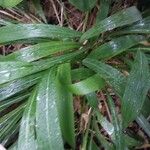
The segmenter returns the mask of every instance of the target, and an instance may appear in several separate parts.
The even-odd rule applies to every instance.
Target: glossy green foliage
[[[103,79],[97,74],[94,75],[80,82],[72,84],[69,88],[74,94],[81,95],[85,95],[92,92],[96,91],[103,88],[105,85],[105,83]]]
[[[57,64],[60,64],[64,62],[69,61],[78,56],[85,51],[83,50],[79,50],[81,51],[74,52],[60,56],[49,58],[43,60],[37,61],[39,62],[30,63],[14,61],[4,61],[0,62],[0,76],[4,76],[3,77],[0,81],[0,84],[2,84],[19,78],[27,76],[47,69]]]
[[[62,134],[66,142],[73,148],[75,148],[75,133],[74,116],[73,101],[73,97],[72,93],[68,90],[67,85],[70,85],[71,83],[71,67],[69,63],[67,64],[63,64],[58,67],[57,78],[57,91],[58,95],[57,102],[59,115],[61,130],[62,130]]]
[[[82,35],[80,40],[83,42],[83,41],[99,35],[104,32],[109,31],[118,27],[125,26],[123,25],[128,25],[137,21],[141,19],[141,15],[139,11],[134,7],[132,7],[122,10],[119,12],[101,21],[92,28],[90,29]]]
[[[126,149],[124,137],[122,131],[122,123],[119,119],[117,113],[115,109],[115,105],[111,97],[109,95],[108,98],[108,103],[110,110],[110,111],[112,115],[112,122],[114,126],[114,139],[115,139],[114,141],[116,149],[120,150],[122,149]]]
[[[10,98],[8,98],[0,102],[0,112],[4,111],[5,109],[12,105],[20,102],[23,101],[27,100],[30,95],[30,93],[26,92],[24,92],[24,93],[18,96],[14,96]]]
[[[93,70],[99,74],[99,76],[100,76],[113,87],[120,97],[123,94],[124,90],[124,86],[126,82],[126,80],[123,74],[121,73],[116,69],[106,64],[101,62],[94,59],[86,58],[87,59],[83,60],[83,64],[87,66],[89,68]]]
[[[53,69],[48,70],[43,77],[41,83],[40,81],[39,87],[37,91],[36,101],[37,105],[36,115],[36,119],[37,127],[36,125],[37,140],[38,148],[41,149],[51,149],[49,150],[61,149],[63,150],[63,144],[59,120],[59,116],[57,108],[57,101],[56,101],[58,97],[56,91],[56,69],[52,68]]]
[[[136,35],[126,35],[128,36],[124,36],[113,39],[109,42],[104,44],[93,50],[89,56],[88,56],[89,58],[100,59],[100,60],[105,59],[109,59],[115,56],[120,54],[121,53],[122,53],[127,50],[131,47],[138,44],[140,42],[146,39],[144,37],[139,35],[140,36]]]
[[[5,138],[15,130],[18,125],[18,122],[22,116],[23,111],[25,106],[25,104],[24,104],[20,106],[4,116],[0,118],[0,142],[2,143]]]
[[[17,41],[22,40],[27,40],[31,39],[40,38],[55,39],[72,39],[79,38],[81,35],[81,33],[70,29],[68,28],[58,26],[54,25],[40,24],[19,24],[17,25],[8,25],[0,28],[0,44],[4,43],[8,43]]]
[[[127,82],[125,90],[123,97],[122,106],[123,124],[124,127],[127,127],[129,123],[136,119],[140,112],[144,103],[147,93],[149,89],[149,68],[147,59],[143,53],[139,51],[138,51],[136,56],[135,61],[133,65],[129,76]]]
[[[36,92],[38,91],[33,91],[31,95],[26,106],[21,122],[21,125],[19,134],[18,145],[18,149],[22,150],[33,149],[31,150],[36,150],[37,145],[36,147],[35,132],[35,119],[36,103]]]
[[[37,83],[41,77],[43,73],[36,73],[38,74],[34,74],[30,76],[27,76],[23,78],[16,80],[13,81],[5,84],[0,85],[0,101],[4,100],[9,97],[14,95],[22,91],[23,90],[25,90]]]
[[[135,6],[118,11],[119,7],[114,11],[117,1],[105,0],[70,0],[71,4],[80,10],[85,19],[80,25],[77,31],[66,27],[61,27],[57,25],[49,25],[45,14],[43,2],[32,0],[31,6],[35,8],[36,17],[31,16],[40,23],[24,24],[19,22],[20,18],[14,24],[14,19],[0,19],[0,42],[2,53],[7,56],[0,55],[0,141],[7,149],[22,150],[30,149],[47,150],[80,149],[96,150],[105,148],[107,150],[125,150],[138,148],[139,145],[143,144],[145,140],[141,139],[141,134],[133,135],[130,128],[126,128],[135,120],[145,133],[150,137],[150,126],[147,118],[150,114],[149,109],[149,103],[148,91],[150,86],[149,77],[149,59],[149,16],[142,18],[145,14],[142,15]],[[68,21],[68,5],[58,1],[61,11],[58,8],[58,14],[64,26],[68,25],[73,28]],[[13,10],[7,9],[0,12],[16,12],[15,17],[22,15],[24,10],[19,6],[18,8],[13,8]],[[22,47],[8,55],[3,50],[15,47],[19,45]],[[91,29],[89,29],[91,19],[96,19]],[[12,5],[10,0],[8,5],[11,7],[17,4],[14,0]],[[78,30],[86,31],[81,34]],[[97,17],[93,18],[98,10]]]
[[[69,0],[69,2],[75,6],[77,8],[82,11],[88,11],[92,9],[96,4],[97,0]]]
[[[74,50],[74,49],[79,48],[80,45],[74,42],[56,41],[52,42],[46,42],[34,45],[29,47],[23,48],[5,57],[5,60],[11,60],[24,61],[28,62],[35,61],[42,58],[46,57],[50,55],[55,54],[62,52]]]
[[[144,18],[141,20],[133,24],[132,26],[124,28],[124,29],[117,31],[119,32],[114,33],[114,35],[129,34],[150,34],[150,17],[149,16],[145,18]]]
[[[128,77],[128,81],[126,81],[126,79],[124,75],[122,73],[111,67],[96,60],[90,59],[88,58],[83,61],[84,64],[88,67],[92,69],[96,72],[110,84],[115,90],[122,100],[122,113],[123,117],[124,127],[127,127],[131,121],[135,120],[136,118],[139,114],[141,110],[145,100],[147,92],[149,88],[149,71],[148,64],[146,58],[143,53],[139,52],[139,53],[135,61],[135,66],[132,67],[135,68],[131,71],[131,75]],[[132,80],[129,78],[132,77]],[[110,75],[108,74],[111,73]],[[125,87],[126,85],[126,89]],[[138,90],[138,94],[137,92]]]

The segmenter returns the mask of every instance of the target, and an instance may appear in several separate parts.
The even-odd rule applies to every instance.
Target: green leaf
[[[37,92],[37,96],[36,101],[37,101],[36,120],[37,125],[36,129],[37,137],[38,149],[43,149],[56,150],[58,149],[63,150],[63,143],[61,135],[61,131],[59,121],[59,116],[57,108],[57,104],[56,99],[57,101],[56,84],[56,69],[53,68],[48,71],[47,71],[43,77],[41,83],[40,81],[39,87]]]
[[[80,10],[83,11],[88,11],[92,9],[96,4],[97,0],[70,0],[68,1]]]
[[[0,112],[12,105],[12,104],[20,102],[25,100],[29,97],[30,93],[25,92],[21,95],[10,98],[7,99],[0,102]]]
[[[137,117],[136,121],[140,126],[146,133],[150,138],[150,124],[146,118],[142,115],[138,116],[140,117]]]
[[[95,110],[95,113],[97,117],[97,120],[104,129],[108,134],[111,138],[114,143],[117,141],[115,140],[119,140],[115,138],[115,131],[114,127],[115,128],[113,124],[108,121],[106,117],[105,117],[97,110]],[[136,140],[137,139],[132,138],[129,136],[125,134],[122,136],[124,136],[125,144],[129,146],[130,147],[136,146],[141,144],[142,143]]]
[[[92,28],[90,29],[82,35],[80,41],[82,41],[82,42],[89,39],[90,38],[97,36],[102,33],[108,31],[109,31],[118,27],[125,26],[123,25],[128,25],[135,22],[139,20],[141,20],[141,16],[140,12],[136,9],[137,8],[133,6],[133,7],[128,8],[120,11],[113,15],[101,21]]]
[[[102,59],[110,59],[110,58],[115,56],[125,51],[135,45],[136,45],[143,40],[144,40],[146,39],[142,36],[138,35],[126,35],[128,36],[119,37],[112,40],[111,41],[104,44],[95,49],[90,53],[88,57],[91,58],[104,60]]]
[[[57,90],[58,96],[57,101],[59,116],[61,129],[62,131],[62,135],[67,143],[73,147],[71,148],[75,148],[75,133],[74,116],[73,101],[73,97],[71,93],[68,90],[67,85],[70,85],[71,83],[71,67],[69,63],[65,64],[63,64],[58,67],[57,78],[58,82],[57,83]]]
[[[36,89],[31,95],[29,99],[25,109],[23,115],[21,122],[20,131],[19,131],[18,148],[20,150],[25,150],[29,149],[36,150],[35,132],[35,120],[36,104]]]
[[[83,64],[92,70],[98,73],[98,75],[102,78],[107,82],[108,82],[109,85],[113,87],[120,97],[123,95],[124,90],[124,86],[126,83],[126,79],[124,75],[116,69],[108,65],[96,60],[88,58],[87,58],[83,60]]]
[[[122,104],[122,109],[123,123],[123,127],[127,127],[129,123],[136,119],[140,112],[144,103],[147,93],[149,89],[149,68],[147,59],[143,53],[139,51],[138,51],[136,56],[135,61],[133,65],[129,76],[127,82],[125,90],[123,97]]]
[[[2,101],[11,96],[15,95],[15,94],[27,89],[32,86],[36,84],[39,80],[43,74],[44,73],[38,73],[36,74],[32,74],[34,75],[27,76],[23,78],[18,79],[8,83],[0,85],[0,101]]]
[[[70,29],[68,28],[58,26],[54,25],[38,24],[19,24],[15,25],[8,25],[0,28],[0,44],[2,44],[14,42],[20,40],[25,40],[35,38],[40,38],[57,39],[70,39],[79,38],[81,35],[81,33]]]
[[[18,62],[14,61],[4,61],[0,62],[0,76],[4,77],[0,80],[0,84],[2,84],[19,78],[39,72],[47,69],[55,65],[60,64],[64,62],[69,61],[79,56],[86,50],[78,50],[78,51],[62,55],[63,56],[60,56],[49,58],[35,62],[31,63]]]
[[[150,99],[147,97],[149,96],[147,96],[144,102],[141,112],[144,117],[147,118],[149,117],[150,111],[149,107],[150,105]]]
[[[106,85],[105,84],[104,80],[97,74],[94,75],[84,80],[77,83],[75,83],[69,86],[69,88],[74,94],[81,95],[85,95],[89,93],[93,92],[102,88]]]
[[[115,35],[128,34],[150,34],[150,17],[147,17],[141,20],[129,27],[127,27],[123,29],[118,31],[111,35]]]
[[[24,0],[1,0],[0,2],[0,6],[8,8],[13,7],[20,3],[20,2]]]
[[[100,7],[97,14],[96,21],[97,24],[102,20],[106,18],[109,12],[110,4],[111,4],[111,0],[100,0]]]
[[[114,126],[108,121],[106,117],[105,117],[97,110],[95,110],[95,115],[96,113],[97,119],[98,121],[107,133],[111,136],[114,134]]]
[[[139,51],[137,50],[145,52],[150,52],[150,47],[148,46],[136,46],[138,47],[134,47],[128,50],[131,51]]]
[[[126,149],[125,142],[124,144],[124,139],[122,131],[122,121],[119,120],[118,115],[116,112],[114,103],[111,97],[109,95],[108,97],[108,101],[109,107],[111,114],[112,118],[112,122],[114,126],[114,137],[115,141],[114,139],[116,149],[121,150],[122,150]]]
[[[1,118],[0,119],[0,142],[2,142],[2,141],[7,135],[11,134],[14,129],[18,126],[18,122],[20,119],[22,115],[24,107],[25,107],[25,104],[22,105],[18,107],[18,108],[6,115]]]
[[[46,57],[53,54],[58,54],[56,53],[61,52],[70,51],[76,48],[79,48],[80,46],[80,45],[74,42],[53,41],[54,42],[47,42],[41,43],[31,46],[24,48],[21,49],[5,57],[4,60],[9,60],[24,61],[28,62],[35,61],[44,57]]]
[[[91,70],[87,68],[81,67],[76,69],[75,69],[71,71],[71,75],[72,81],[81,80],[85,79],[95,74],[94,73],[92,70]]]
[[[107,150],[114,150],[113,145],[112,147],[111,143],[108,142],[102,134],[101,134],[97,124],[96,125],[96,121],[94,124],[94,128],[96,132],[96,136],[103,147]]]
[[[98,104],[99,104],[97,97],[97,94],[96,96],[95,92],[91,93],[90,93],[86,95],[87,100],[89,105],[91,106],[89,107],[96,108],[94,109],[98,108]]]
[[[1,128],[6,127],[6,125],[8,125],[13,118],[18,114],[22,112],[23,112],[25,105],[25,103],[23,104],[10,112],[6,114],[2,117],[0,119],[0,130],[4,130]]]
[[[32,0],[33,3],[36,10],[36,13],[42,18],[45,23],[47,23],[47,21],[42,7],[41,2],[40,0]]]

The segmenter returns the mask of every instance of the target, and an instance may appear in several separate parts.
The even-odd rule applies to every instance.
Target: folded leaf
[[[104,87],[105,85],[105,81],[97,74],[94,75],[84,80],[77,83],[75,83],[69,86],[69,88],[74,94],[81,95],[85,95],[92,92],[96,91]]]

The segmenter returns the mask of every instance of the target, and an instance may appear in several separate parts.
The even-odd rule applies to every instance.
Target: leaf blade
[[[108,31],[109,31],[115,28],[130,24],[135,22],[141,19],[141,15],[139,11],[134,6],[129,8],[128,8],[121,11],[103,20],[97,24],[97,25],[90,29],[81,36],[80,41],[83,42],[85,40],[87,40],[93,37],[97,36],[102,33]]]
[[[149,80],[148,82],[149,76],[149,68],[147,59],[143,53],[139,51],[138,51],[136,56],[135,61],[133,65],[131,70],[130,75],[128,78],[125,90],[123,97],[122,106],[122,114],[124,119],[123,120],[123,126],[125,127],[138,116],[141,110],[147,94],[149,87]]]
[[[67,85],[70,85],[71,83],[71,67],[69,63],[65,63],[67,64],[63,64],[58,67],[57,78],[57,85],[58,97],[57,102],[59,115],[61,130],[62,130],[62,134],[67,143],[73,148],[75,148],[75,133],[74,116],[73,101],[73,97],[72,93],[68,90]]]
[[[60,127],[59,122],[57,107],[56,101],[57,97],[56,92],[56,70],[53,68],[52,68],[45,74],[39,86],[39,88],[37,92],[37,99],[36,97],[37,104],[36,119],[37,125],[36,129],[37,137],[38,148],[41,149],[54,149],[52,150],[59,149],[63,149],[63,144],[62,140]],[[56,146],[57,144],[57,148]]]

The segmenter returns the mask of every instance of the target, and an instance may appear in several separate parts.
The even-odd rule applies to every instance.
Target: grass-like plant
[[[134,6],[118,11],[110,16],[111,5],[111,1],[100,0],[100,12],[98,12],[97,21],[91,28],[84,32],[81,32],[65,27],[43,23],[26,24],[3,19],[0,21],[1,25],[0,30],[0,45],[23,44],[22,48],[5,56],[0,55],[0,143],[9,149],[26,150],[59,150],[68,149],[97,150],[103,148],[107,150],[125,150],[134,148],[140,146],[144,143],[142,136],[133,134],[130,128],[135,121],[147,136],[150,137],[150,125],[147,119],[150,113],[149,107],[150,107],[148,92],[150,84],[149,62],[150,64],[149,51],[150,17],[146,13],[142,13]],[[76,129],[79,130],[79,121],[75,115],[74,105],[79,98],[82,102],[80,109],[81,113],[86,111],[85,127],[80,133],[80,145],[77,141],[78,137]],[[87,14],[96,4],[97,0],[71,0],[69,1],[79,9]],[[0,3],[4,7],[13,7],[18,4],[21,0],[9,2],[5,0]],[[107,114],[103,113],[101,109],[101,100],[102,100],[105,106]],[[43,17],[42,10],[37,0],[38,12]],[[98,91],[104,95],[99,98],[97,94]],[[89,23],[85,20],[85,25]]]

